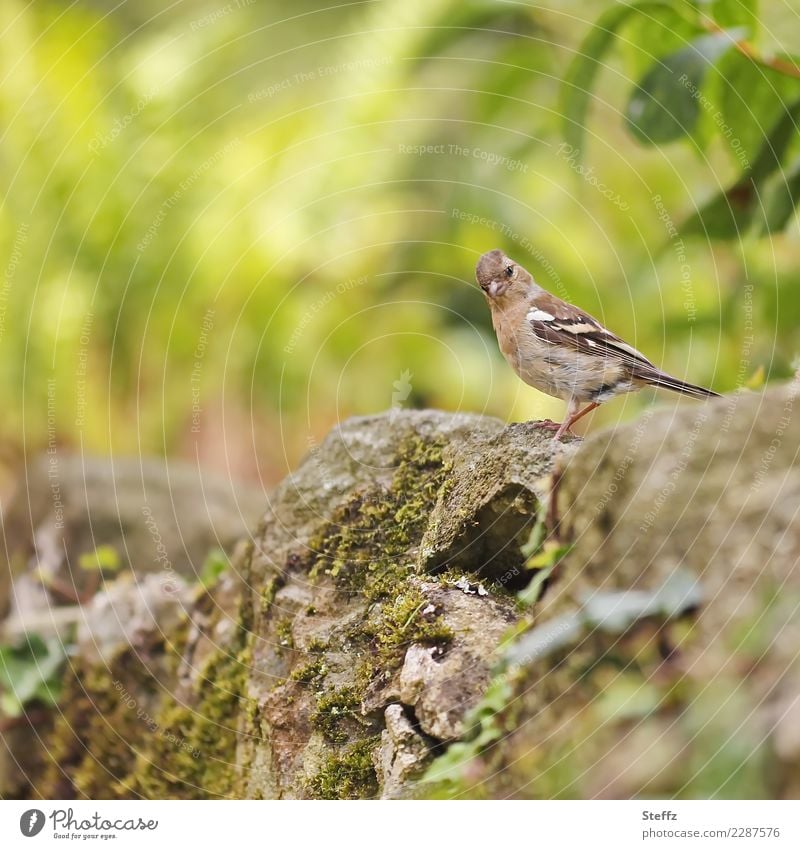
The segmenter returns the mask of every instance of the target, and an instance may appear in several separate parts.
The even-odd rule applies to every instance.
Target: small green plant
[[[115,572],[119,570],[121,566],[121,562],[119,554],[113,546],[109,545],[101,545],[96,547],[93,551],[81,554],[78,559],[78,563],[80,568],[86,571],[104,571]]]
[[[523,554],[526,558],[525,567],[534,572],[531,581],[518,595],[519,600],[526,606],[534,605],[540,598],[544,584],[570,549],[570,545],[548,535],[547,520],[548,507],[544,503],[539,509],[536,521],[532,529],[527,542],[521,548]]]
[[[20,641],[12,645],[0,645],[0,712],[7,717],[17,717],[23,715],[28,706],[37,702],[51,707],[57,703],[61,692],[61,674],[66,658],[66,648],[58,638],[45,640],[36,634],[29,634]]]
[[[215,548],[210,551],[206,557],[200,572],[200,583],[203,588],[209,589],[216,585],[219,579],[228,569],[230,564],[227,555],[219,548]]]

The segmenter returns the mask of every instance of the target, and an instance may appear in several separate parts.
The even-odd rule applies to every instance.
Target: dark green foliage
[[[569,144],[581,156],[592,91],[600,97],[598,73],[611,54],[615,43],[626,36],[643,47],[628,63],[638,68],[643,54],[649,62],[630,92],[625,110],[625,126],[640,145],[663,145],[683,139],[697,149],[705,150],[715,136],[722,142],[741,172],[741,178],[707,202],[683,224],[680,232],[722,239],[736,239],[752,228],[758,236],[778,232],[790,222],[800,196],[800,184],[792,155],[797,153],[797,99],[800,94],[800,66],[792,57],[762,53],[754,40],[759,29],[758,3],[718,0],[711,4],[674,4],[670,11],[658,3],[612,5],[599,18],[585,38],[563,81],[563,134]],[[680,33],[681,45],[663,53]],[[631,52],[628,45],[619,52]]]

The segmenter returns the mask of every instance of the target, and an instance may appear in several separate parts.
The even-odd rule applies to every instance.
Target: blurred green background
[[[226,473],[274,483],[345,416],[416,406],[483,412],[509,420],[561,415],[562,405],[521,384],[500,357],[472,270],[480,253],[499,246],[531,270],[544,286],[589,310],[668,371],[722,391],[790,375],[800,343],[800,234],[793,218],[782,232],[715,241],[681,234],[679,223],[708,198],[732,183],[763,140],[758,131],[800,87],[800,80],[760,72],[768,84],[731,110],[749,118],[736,149],[712,131],[658,147],[639,144],[621,119],[633,80],[686,37],[665,19],[663,38],[633,22],[597,70],[581,161],[565,145],[562,80],[577,48],[609,2],[508,3],[467,0],[383,0],[326,7],[305,2],[31,2],[4,0],[0,8],[1,217],[0,362],[4,400],[0,430],[7,463],[58,444],[90,453],[159,454],[189,458]],[[757,40],[763,53],[790,52],[800,41],[797,15],[785,4],[762,5]],[[606,404],[591,427],[631,417],[656,400],[651,392]],[[661,393],[659,404],[692,403]]]

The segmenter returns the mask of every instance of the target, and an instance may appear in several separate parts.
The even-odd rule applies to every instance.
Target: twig
[[[734,48],[742,55],[759,65],[768,68],[784,75],[800,79],[800,66],[790,60],[777,57],[767,57],[762,55],[750,41],[743,39],[732,43]],[[713,33],[720,33],[725,31],[723,27],[710,19],[706,19],[704,25],[707,30]]]

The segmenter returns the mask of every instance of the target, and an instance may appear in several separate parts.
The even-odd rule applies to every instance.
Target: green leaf
[[[790,143],[797,133],[797,123],[800,116],[800,99],[796,99],[790,104],[786,106],[781,116],[774,125],[760,148],[749,173],[750,178],[756,182],[760,182],[780,167],[783,158]]]
[[[681,228],[684,235],[705,235],[710,238],[727,239],[736,238],[750,227],[759,204],[759,191],[766,179],[781,167],[781,162],[791,141],[796,134],[797,121],[800,116],[800,98],[785,108],[784,112],[771,129],[749,169],[735,184],[713,198],[685,221]],[[778,220],[778,211],[773,212],[774,220]]]
[[[696,125],[700,110],[701,86],[710,67],[744,35],[744,28],[700,36],[688,46],[656,62],[637,85],[626,107],[626,123],[629,130],[640,143],[648,145],[663,144],[691,133]]]
[[[686,3],[679,3],[670,6],[650,11],[645,15],[636,16],[626,24],[624,38],[620,38],[615,49],[623,57],[627,80],[631,81],[641,78],[649,70],[656,59],[666,56],[686,47],[693,39],[702,34],[699,17]]]
[[[567,554],[571,547],[569,544],[563,544],[552,541],[547,541],[541,550],[527,560],[526,565],[527,568],[540,570],[551,569]]]
[[[757,34],[759,26],[758,7],[758,0],[713,0],[711,7],[711,16],[715,23],[721,27],[726,28],[737,26],[747,27],[749,39]]]
[[[56,638],[45,641],[37,635],[31,633],[18,644],[0,646],[0,684],[3,690],[0,700],[0,710],[8,716],[15,717],[23,714],[26,706],[31,702],[40,701],[50,705],[55,704],[60,694],[61,671],[66,655],[66,650],[62,643]]]
[[[632,16],[670,7],[666,2],[642,2],[613,6],[601,15],[581,44],[565,75],[561,89],[561,114],[563,118],[563,132],[566,143],[570,145],[575,156],[580,158],[583,144],[586,120],[594,81],[603,64],[603,60],[612,45],[620,27]]]
[[[546,509],[541,509],[527,540],[521,547],[522,554],[527,558],[532,556],[538,552],[543,545],[546,535],[547,530],[546,523]]]
[[[100,545],[92,552],[81,554],[78,561],[81,569],[86,570],[100,570],[117,571],[121,565],[120,557],[116,549],[110,545]]]
[[[680,616],[698,607],[703,601],[702,589],[693,575],[678,567],[656,591],[636,590],[586,593],[580,608],[569,611],[556,618],[535,627],[506,649],[503,659],[509,664],[528,666],[542,658],[565,649],[579,639],[586,626],[611,633],[623,633],[639,620],[650,617],[657,617],[669,620]]]
[[[677,568],[657,591],[633,590],[618,592],[596,592],[586,595],[582,611],[582,618],[587,625],[609,633],[624,633],[638,620],[655,616],[666,619],[676,618],[700,605],[703,598],[701,589],[695,577]]]
[[[749,160],[753,160],[776,123],[785,113],[787,103],[791,103],[797,97],[798,81],[788,76],[757,64],[733,50],[718,62],[709,81],[709,98],[715,107],[712,111],[717,128],[732,156],[745,171]]]
[[[770,234],[781,231],[792,217],[800,197],[800,160],[796,160],[787,171],[775,175],[765,186],[761,199],[761,204],[758,210],[758,222],[756,232],[760,235]]]
[[[749,177],[745,177],[731,188],[717,195],[686,220],[680,230],[685,235],[702,235],[714,239],[731,239],[742,235],[750,226],[753,215],[753,198],[757,190]]]
[[[518,598],[524,605],[533,605],[538,601],[541,595],[543,585],[550,576],[555,565],[539,569],[526,587],[518,593]]]

